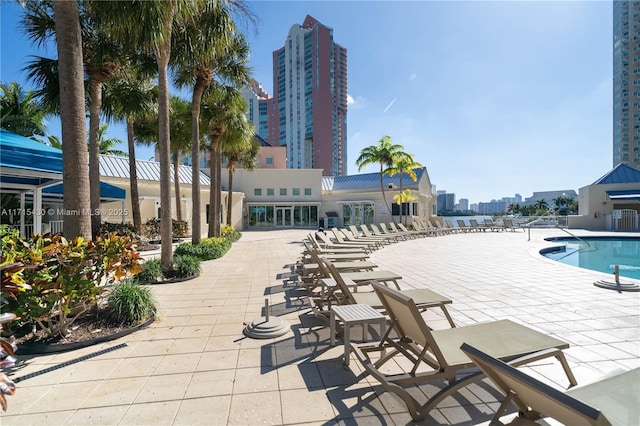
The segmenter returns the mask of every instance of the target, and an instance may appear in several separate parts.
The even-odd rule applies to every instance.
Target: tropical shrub
[[[118,323],[127,324],[135,324],[143,321],[149,318],[157,312],[156,303],[149,287],[141,286],[135,279],[125,279],[115,285],[112,289],[108,296],[106,309],[110,317]]]
[[[12,279],[23,279],[30,287],[15,294],[15,300],[10,300],[6,309],[17,314],[22,324],[38,324],[47,336],[64,335],[71,324],[91,308],[100,294],[104,292],[105,285],[139,272],[140,268],[138,261],[139,257],[130,238],[113,235],[104,238],[98,237],[95,241],[85,240],[80,237],[70,241],[59,235],[49,236],[34,236],[30,239],[24,240],[13,234],[6,234],[1,237],[0,247],[3,253],[13,253],[12,262],[20,262],[25,266],[21,273]]]
[[[152,282],[163,276],[162,269],[161,261],[158,257],[144,261],[141,265],[141,271],[136,276],[137,279],[142,282]]]
[[[221,229],[221,237],[229,239],[233,242],[238,241],[242,235],[240,232],[236,231],[234,227],[230,225],[224,225]]]
[[[173,221],[172,219],[172,235],[175,237],[183,237],[187,236],[189,231],[188,224],[185,220],[179,221],[174,219]]]
[[[213,237],[211,238],[203,238],[200,244],[194,246],[191,242],[183,243],[177,246],[174,252],[175,256],[186,255],[197,257],[203,261],[215,259],[222,257],[231,247],[231,242],[229,239],[220,237]]]
[[[154,218],[149,219],[142,224],[141,235],[151,240],[156,240],[160,238],[160,223],[161,225],[160,219]]]
[[[177,277],[191,277],[196,275],[201,272],[201,259],[195,256],[185,255],[175,255],[173,259],[173,265],[176,278]]]
[[[106,236],[110,235],[114,233],[120,236],[128,236],[137,241],[138,237],[133,224],[125,223],[115,223],[103,222],[94,234],[97,235]]]
[[[151,240],[156,240],[160,238],[161,219],[153,218],[154,219],[149,219],[142,224],[141,234]],[[188,223],[184,220],[180,221],[174,219],[172,222],[172,235],[175,237],[183,237],[188,235],[189,231]]]

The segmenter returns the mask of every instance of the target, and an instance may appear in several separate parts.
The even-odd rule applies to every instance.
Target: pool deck
[[[301,242],[309,230],[247,231],[223,258],[203,263],[201,277],[187,282],[152,286],[160,307],[156,322],[147,328],[112,342],[61,354],[18,357],[21,364],[11,377],[22,377],[126,342],[126,346],[19,382],[15,396],[8,397],[9,411],[0,415],[1,425],[113,424],[130,425],[186,424],[270,425],[404,425],[412,421],[402,401],[384,391],[373,378],[363,376],[361,367],[353,355],[349,368],[343,368],[341,342],[330,348],[328,328],[314,317],[300,290],[289,280],[290,266],[301,254]],[[618,292],[595,287],[592,282],[613,277],[557,263],[540,256],[538,250],[551,245],[544,237],[567,235],[554,229],[532,229],[530,242],[526,232],[489,232],[440,236],[400,242],[374,252],[370,258],[382,268],[402,274],[402,288],[428,287],[454,300],[448,309],[458,325],[508,318],[571,343],[565,353],[579,384],[587,383],[612,370],[640,367],[640,292]],[[485,380],[468,387],[439,404],[423,424],[468,425],[488,423],[499,404],[500,394]],[[252,339],[242,336],[243,324],[263,316],[264,301],[268,298],[273,314],[288,320],[292,331],[276,339]],[[553,386],[567,387],[567,380],[557,362],[543,359],[524,369]],[[425,313],[432,328],[446,328],[447,321],[436,310]],[[604,234],[571,230],[576,236]]]

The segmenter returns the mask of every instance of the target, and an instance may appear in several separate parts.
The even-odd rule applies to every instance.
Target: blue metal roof
[[[58,173],[62,174],[62,151],[20,135],[4,130],[0,130],[0,166],[10,168],[47,172],[48,173]]]
[[[48,183],[52,184],[62,180],[63,163],[62,158],[62,151],[20,135],[0,129],[0,166],[2,170],[0,181],[5,188],[30,186],[34,187]],[[124,190],[104,182],[100,182],[100,194],[103,199],[126,199],[126,194]],[[62,195],[62,183],[43,189],[43,193],[55,196]]]
[[[322,177],[322,191],[341,190],[351,190],[376,189],[380,189],[380,173],[370,173],[346,176]],[[407,188],[419,181],[427,168],[414,169],[417,179],[415,183],[408,174],[402,173],[402,182],[403,188]],[[396,174],[392,176],[383,175],[383,185],[385,188],[390,184],[400,187],[400,174]]]
[[[614,168],[598,180],[593,183],[596,184],[612,184],[627,183],[640,182],[640,172],[627,164],[621,163]]]
[[[105,199],[121,200],[126,199],[126,191],[113,185],[109,184],[105,182],[100,182],[100,195],[101,199]],[[63,192],[63,184],[59,184],[54,186],[43,189],[43,193],[53,194],[57,195],[62,196]]]

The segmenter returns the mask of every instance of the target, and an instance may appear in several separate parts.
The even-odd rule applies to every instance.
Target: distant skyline
[[[612,169],[612,3],[607,1],[535,2],[433,2],[429,1],[395,2],[375,1],[317,2],[303,1],[289,2],[259,1],[250,3],[259,20],[257,34],[247,28],[254,78],[272,95],[272,52],[282,46],[292,25],[300,25],[308,14],[333,29],[334,40],[347,49],[349,109],[347,118],[348,174],[359,174],[355,161],[361,149],[388,135],[427,168],[432,183],[439,189],[469,200],[469,204],[516,196],[529,197],[535,192],[579,188],[590,184]],[[4,0],[0,3],[1,24],[0,79],[4,84],[16,80],[26,88],[32,87],[21,70],[32,55],[55,56],[55,50],[46,52],[31,46],[17,24],[20,8],[15,2]],[[122,126],[110,123],[108,136],[126,139]],[[141,147],[139,159],[149,159],[154,152]],[[48,124],[50,133],[60,135],[56,119]],[[373,165],[361,172],[375,172]]]

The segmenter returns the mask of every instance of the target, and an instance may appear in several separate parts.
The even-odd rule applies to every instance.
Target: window
[[[254,196],[261,196],[262,194],[262,189],[260,188],[254,188]]]
[[[280,188],[280,190],[279,191],[281,196],[286,196],[287,194],[287,189],[285,188]]]
[[[267,188],[267,196],[274,196],[274,188]]]
[[[310,196],[312,193],[311,188],[305,188],[304,191],[304,195],[306,195]]]
[[[267,157],[266,160],[266,164],[269,165],[273,165],[273,157]]]
[[[292,190],[292,194],[295,196],[299,196],[300,194],[300,189],[298,188],[293,188]]]

